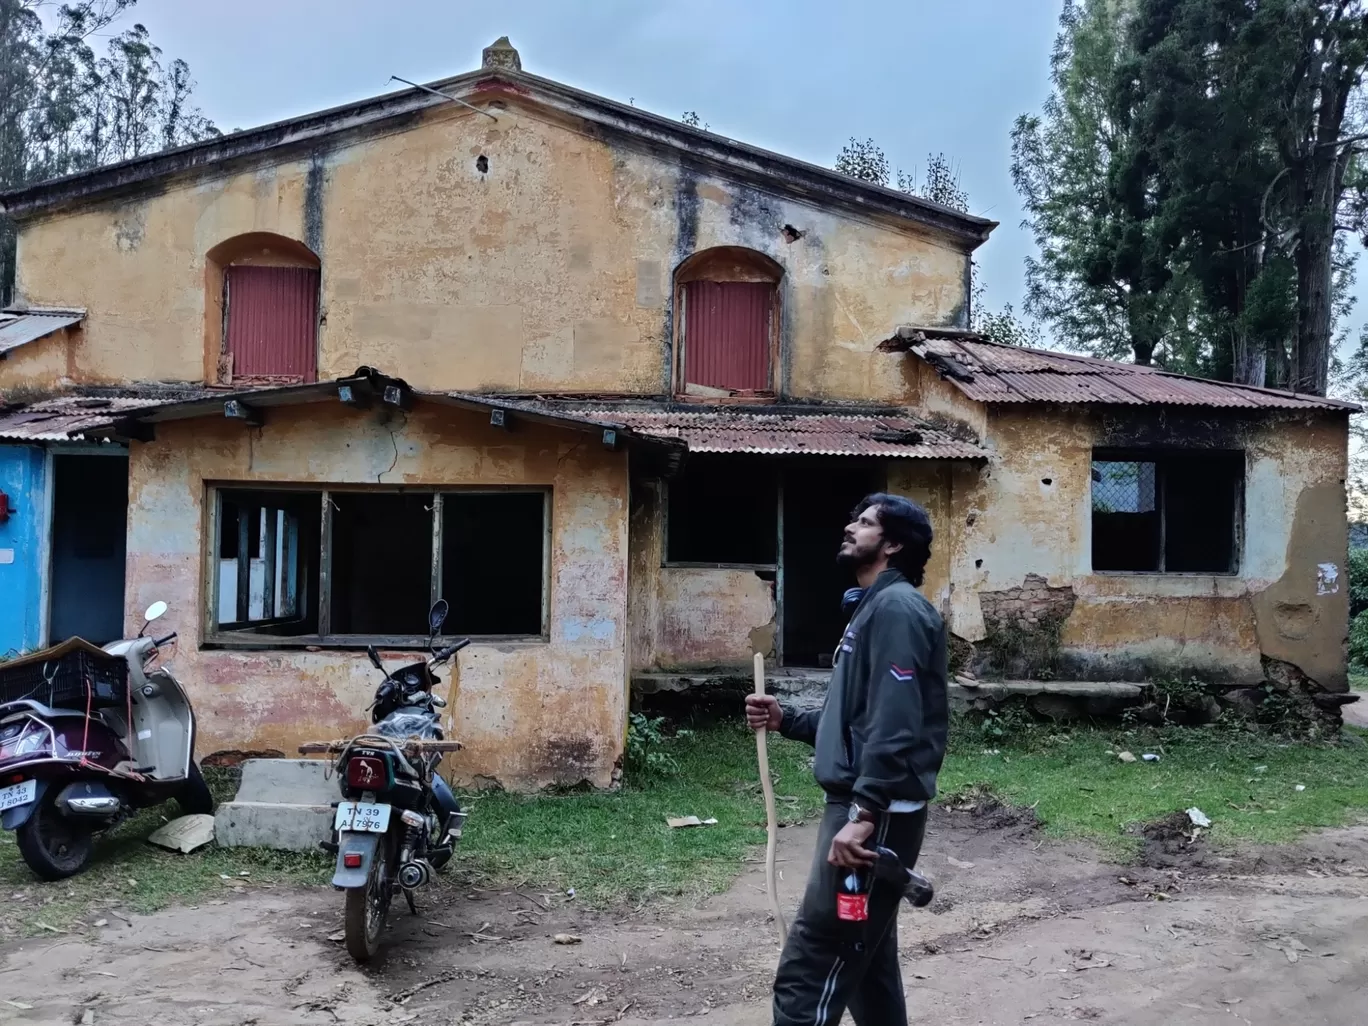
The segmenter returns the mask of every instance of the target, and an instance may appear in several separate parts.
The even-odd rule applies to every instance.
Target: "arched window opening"
[[[208,251],[206,262],[206,323],[207,377],[222,384],[280,384],[310,382],[317,380],[320,261],[303,243],[272,233],[250,233],[229,239]]]
[[[704,397],[721,397],[774,394],[779,340],[778,283],[784,271],[778,263],[762,253],[738,247],[718,247],[695,254],[681,264],[675,274],[676,343],[680,356],[676,365],[676,393]]]

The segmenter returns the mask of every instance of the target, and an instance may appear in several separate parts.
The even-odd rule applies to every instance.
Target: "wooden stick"
[[[779,930],[781,950],[786,941],[787,927],[778,898],[776,877],[777,819],[776,804],[768,762],[767,743],[767,730],[763,727],[756,731],[757,755],[767,817],[766,874],[769,901]],[[765,696],[764,656],[757,652],[754,656],[754,673],[755,695]]]

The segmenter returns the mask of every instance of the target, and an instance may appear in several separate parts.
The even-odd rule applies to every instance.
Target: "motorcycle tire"
[[[87,868],[94,852],[94,837],[91,831],[73,823],[61,814],[55,803],[55,792],[50,790],[28,819],[16,832],[16,842],[22,858],[34,873],[45,881],[57,881],[76,875]]]
[[[383,845],[373,859],[365,886],[347,889],[345,893],[345,946],[355,961],[361,963],[369,961],[378,950],[392,896],[393,887],[388,877],[386,854]]]
[[[191,760],[189,764],[189,771],[185,784],[176,799],[183,815],[212,814],[214,810],[214,802],[212,794],[198,766]]]

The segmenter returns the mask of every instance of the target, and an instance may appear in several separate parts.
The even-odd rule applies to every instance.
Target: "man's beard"
[[[838,551],[836,559],[838,567],[855,571],[873,563],[877,557],[877,549],[861,551],[857,546],[848,552],[844,544]]]

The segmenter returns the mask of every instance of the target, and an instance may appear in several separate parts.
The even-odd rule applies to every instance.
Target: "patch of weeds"
[[[1014,620],[1001,620],[991,625],[984,638],[978,645],[981,671],[991,676],[1048,681],[1057,676],[1064,617],[1042,617],[1030,626]]]
[[[668,748],[673,741],[690,736],[692,731],[678,730],[672,734],[667,733],[666,717],[650,717],[641,713],[630,713],[623,761],[624,775],[629,782],[634,783],[677,776],[681,768],[679,761]]]
[[[961,745],[978,746],[992,746],[1004,744],[1031,745],[1039,743],[1042,737],[1050,733],[1050,725],[1035,716],[1021,697],[997,703],[985,710],[972,710],[952,715],[949,748],[954,749]]]

